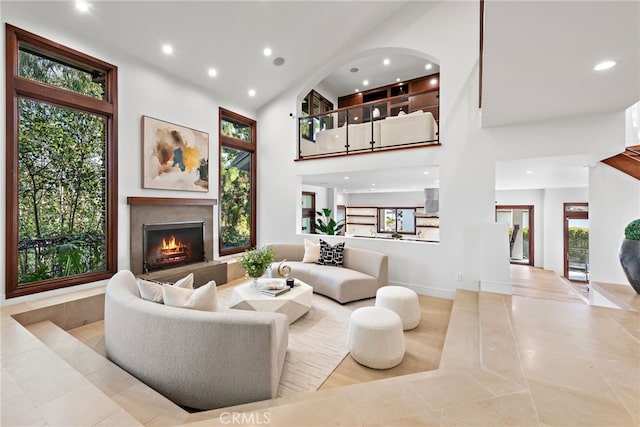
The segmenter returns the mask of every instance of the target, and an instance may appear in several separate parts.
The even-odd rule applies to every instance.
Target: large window
[[[380,208],[378,217],[379,219],[378,232],[384,233],[415,234],[416,228],[416,222],[415,218],[416,208]]]
[[[242,252],[256,246],[256,167],[257,163],[256,152],[256,121],[221,108],[219,121],[220,139],[219,197],[220,201],[219,209],[220,213],[219,228],[219,255],[225,255]]]
[[[7,24],[6,29],[7,146],[6,211],[6,294],[7,298],[109,278],[116,270],[117,240],[117,71],[116,67]]]

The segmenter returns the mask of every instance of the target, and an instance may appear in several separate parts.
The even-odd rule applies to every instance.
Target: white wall
[[[567,189],[544,189],[544,196],[544,263],[543,267],[548,270],[552,270],[561,276],[564,275],[564,203],[577,202],[589,202],[587,188],[569,188]]]
[[[390,258],[390,278],[393,283],[404,284],[425,293],[453,295],[455,288],[476,288],[481,278],[477,275],[464,276],[461,282],[456,280],[457,273],[464,271],[463,255],[466,242],[463,231],[468,224],[494,223],[495,181],[495,161],[513,158],[616,151],[624,145],[624,113],[620,113],[532,123],[498,128],[483,129],[477,107],[478,91],[478,6],[476,2],[411,2],[398,12],[328,63],[319,66],[306,84],[291,89],[258,111],[259,131],[267,148],[261,149],[260,170],[270,180],[262,185],[267,189],[260,199],[264,212],[281,211],[276,220],[260,214],[259,240],[293,242],[302,240],[295,232],[297,176],[330,172],[343,172],[395,167],[440,165],[441,244],[433,244],[346,238],[347,244],[386,252]],[[323,159],[295,162],[296,132],[294,121],[289,120],[288,114],[302,96],[328,73],[353,58],[385,49],[411,54],[439,61],[441,69],[441,118],[440,127],[441,147],[416,149],[330,159]]]
[[[618,255],[624,234],[624,229],[629,222],[640,217],[640,181],[605,164],[600,163],[589,169],[589,225],[590,229],[589,240],[591,268],[590,281],[618,284],[629,284],[620,265]]]
[[[195,198],[217,198],[217,187],[218,171],[216,166],[218,156],[218,108],[222,106],[249,117],[256,117],[255,111],[242,110],[232,103],[214,99],[201,89],[182,81],[176,76],[160,73],[154,68],[131,57],[119,54],[104,46],[93,44],[81,37],[77,37],[67,29],[53,27],[30,16],[22,16],[2,10],[2,21],[16,26],[118,66],[118,101],[119,121],[118,138],[119,142],[118,165],[119,169],[118,190],[118,269],[129,268],[129,208],[126,201],[128,196]],[[210,189],[206,193],[153,190],[142,189],[140,168],[142,163],[141,132],[141,115],[150,116],[200,130],[209,133]],[[19,302],[48,295],[72,291],[80,288],[60,290],[34,296],[5,300],[5,288],[1,286],[0,296],[2,304]],[[2,102],[1,134],[5,134],[5,103]],[[2,244],[0,258],[4,277],[5,248]],[[2,172],[0,191],[4,199],[4,172]],[[0,68],[5,69],[4,55],[0,55]],[[2,100],[5,94],[4,79],[2,79]],[[3,242],[5,231],[3,227],[0,238]],[[217,230],[213,230],[216,242]],[[85,285],[92,287],[101,283]],[[4,25],[1,32],[4,39]],[[219,250],[215,244],[215,254]],[[6,139],[2,138],[3,146]]]

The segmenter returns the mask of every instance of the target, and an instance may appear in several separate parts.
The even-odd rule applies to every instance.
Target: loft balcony
[[[403,94],[326,112],[298,118],[298,160],[366,153],[397,149],[440,145],[438,128],[439,120],[439,99],[431,89],[406,95]]]

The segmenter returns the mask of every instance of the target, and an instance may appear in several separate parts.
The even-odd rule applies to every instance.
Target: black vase
[[[636,240],[624,239],[620,248],[619,257],[622,267],[631,285],[638,294],[640,294],[640,240]]]

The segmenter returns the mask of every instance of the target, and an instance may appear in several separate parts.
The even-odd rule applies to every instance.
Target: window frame
[[[223,256],[237,254],[256,247],[257,215],[257,122],[250,118],[241,115],[225,108],[219,106],[218,125],[219,130],[218,171],[218,197],[219,201],[218,218],[218,247],[219,255]],[[240,246],[228,249],[223,249],[222,240],[222,223],[221,219],[222,213],[222,168],[221,155],[223,147],[249,152],[251,156],[250,169],[251,173],[250,180],[251,185],[250,196],[251,209],[250,232],[250,242],[248,246]],[[227,136],[223,134],[222,125],[222,117],[251,126],[251,141],[245,141]]]
[[[108,279],[117,272],[118,204],[118,149],[117,67],[106,62],[8,24],[5,24],[6,52],[5,74],[6,84],[6,189],[5,298],[11,298]],[[105,117],[105,133],[106,205],[105,220],[106,259],[104,271],[81,274],[18,285],[18,245],[19,241],[18,196],[18,149],[19,115],[18,106],[20,98],[33,100],[100,116]],[[105,73],[105,97],[101,100],[19,76],[19,51],[21,45],[25,45],[44,57],[48,57],[77,68],[99,71]]]
[[[414,207],[378,207],[377,216],[378,219],[377,230],[378,233],[390,233],[397,234],[414,235],[417,233],[416,226],[416,215],[417,209]],[[414,210],[413,224],[414,222],[414,232],[404,231],[397,231],[397,214],[399,210]],[[385,230],[384,227],[384,216],[382,213],[386,210],[393,210],[396,218],[394,230],[393,231]]]

